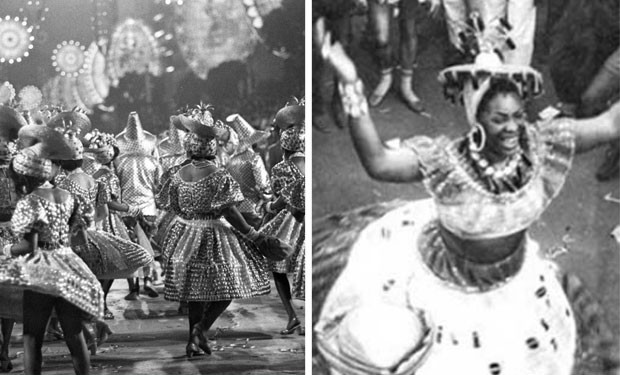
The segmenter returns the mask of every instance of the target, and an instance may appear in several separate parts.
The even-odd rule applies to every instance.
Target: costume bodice
[[[303,174],[302,174],[294,163],[288,159],[284,159],[276,164],[271,171],[271,185],[273,193],[277,196],[279,196],[283,188],[289,184],[300,178],[303,178]]]
[[[159,196],[159,200],[163,207],[168,207],[181,217],[187,219],[203,219],[221,215],[221,211],[226,208],[237,205],[244,200],[244,198],[239,185],[225,169],[219,169],[209,175],[195,182],[187,182],[182,179],[177,171],[172,177],[169,186],[161,191]]]
[[[574,152],[574,136],[566,126],[569,119],[558,119],[542,123],[532,124],[526,133],[529,145],[532,164],[532,173],[523,186],[515,192],[492,193],[485,188],[463,153],[459,152],[458,145],[461,140],[451,141],[444,137],[433,139],[426,137],[415,137],[404,142],[405,146],[410,148],[417,154],[424,177],[424,184],[436,203],[439,220],[445,228],[459,237],[468,239],[500,237],[527,229],[543,212],[560,191],[571,165]]]
[[[100,189],[100,183],[96,183],[93,187],[89,188],[85,188],[80,185],[76,182],[71,179],[67,176],[64,176],[57,181],[57,187],[64,189],[75,195],[77,195],[81,197],[92,205],[97,207]]]
[[[121,193],[120,180],[112,170],[106,166],[102,166],[99,170],[104,172],[95,180],[99,183],[99,193],[98,204],[104,204],[111,201],[121,201]]]
[[[39,236],[38,241],[60,246],[69,246],[70,229],[70,225],[77,222],[87,223],[92,222],[93,216],[92,206],[77,196],[71,196],[65,201],[61,203],[52,202],[35,194],[29,194],[18,201],[12,220],[12,229],[17,236],[22,237],[26,234],[36,230]]]

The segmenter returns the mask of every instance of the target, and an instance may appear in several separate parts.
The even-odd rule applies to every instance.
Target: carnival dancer
[[[124,203],[141,208],[138,220],[127,220],[130,228],[140,245],[148,250],[151,254],[155,255],[149,237],[154,228],[157,215],[155,200],[155,193],[159,185],[162,172],[157,149],[156,137],[143,129],[139,116],[136,112],[131,112],[128,117],[127,126],[116,138],[120,152],[114,163],[121,185],[121,192]],[[130,292],[124,299],[131,300],[139,299],[139,277],[142,276],[144,283],[143,288],[149,297],[156,298],[159,294],[152,285],[151,266],[146,266],[133,278],[128,280]]]
[[[96,230],[92,222],[88,222],[76,229],[71,239],[71,247],[83,260],[103,285],[109,289],[108,279],[125,278],[131,275],[139,268],[152,262],[152,256],[142,247],[120,237],[115,236],[107,232]],[[98,183],[81,169],[83,158],[83,144],[73,132],[81,133],[83,129],[90,129],[90,121],[86,115],[76,110],[62,112],[51,118],[47,126],[55,130],[71,129],[63,134],[68,140],[72,153],[69,158],[58,160],[66,174],[56,178],[55,185],[81,197],[95,208],[108,202],[101,202],[102,185]],[[103,343],[112,332],[105,323],[98,321],[96,325],[96,336],[91,337],[90,327],[85,327],[91,353],[95,355],[97,345]]]
[[[19,129],[27,125],[26,120],[16,111],[11,107],[2,105],[0,108],[0,247],[4,248],[4,246],[18,242],[18,238],[13,233],[11,229],[11,218],[14,212],[18,197],[14,182],[9,173],[9,166],[11,158],[11,153],[9,147],[9,142],[14,142],[17,138]],[[14,319],[0,318],[1,347],[0,348],[0,370],[4,372],[9,372],[13,367],[9,355],[10,340],[15,321]]]
[[[215,158],[217,151],[217,135],[225,129],[215,125],[208,106],[187,115],[175,116],[174,121],[189,131],[184,140],[184,146],[191,160],[190,164],[183,167],[172,176],[170,182],[158,195],[160,206],[174,211],[177,215],[171,224],[163,246],[164,252],[169,254],[165,264],[165,298],[174,301],[189,301],[189,341],[186,348],[187,357],[191,357],[203,351],[210,355],[206,334],[213,323],[226,309],[233,299],[253,297],[269,293],[269,282],[266,272],[265,260],[252,241],[262,244],[260,248],[267,256],[283,259],[292,249],[274,238],[261,235],[245,221],[235,206],[244,201],[239,185],[225,169],[218,167]]]
[[[458,103],[462,97],[471,133],[455,140],[417,136],[398,145],[385,146],[376,132],[355,67],[339,45],[325,40],[324,55],[340,76],[345,108],[351,119],[351,135],[362,163],[374,179],[399,182],[423,181],[432,198],[408,203],[401,201],[366,208],[313,224],[313,294],[317,348],[321,355],[316,361],[326,363],[333,373],[472,374],[550,374],[559,375],[617,372],[617,340],[602,319],[601,309],[569,275],[559,275],[557,265],[526,232],[560,192],[576,152],[584,151],[620,138],[620,102],[598,117],[580,120],[561,118],[528,123],[523,101],[542,92],[542,76],[529,66],[504,65],[496,51],[502,50],[507,32],[488,27],[484,33],[475,35],[480,52],[473,64],[453,66],[439,73],[447,96]],[[367,328],[381,320],[382,332]]]
[[[99,195],[96,210],[97,214],[95,224],[97,229],[114,235],[128,241],[132,241],[126,227],[121,218],[120,213],[125,213],[131,217],[137,217],[140,211],[138,207],[122,203],[120,181],[112,169],[112,163],[118,155],[119,151],[116,140],[112,134],[102,133],[96,129],[87,136],[88,142],[88,146],[85,151],[93,161],[94,172],[92,176],[99,185]],[[101,280],[104,293],[104,319],[114,319],[114,314],[107,308],[107,296],[114,280],[114,279]]]
[[[271,171],[271,181],[273,193],[276,200],[265,204],[265,210],[268,214],[275,215],[259,232],[277,237],[292,246],[295,252],[285,260],[277,262],[269,262],[269,268],[273,273],[276,288],[284,306],[289,319],[286,327],[280,334],[290,334],[302,328],[291,301],[292,297],[290,285],[287,274],[295,274],[295,294],[298,299],[301,295],[300,285],[306,285],[303,281],[305,277],[305,229],[303,217],[298,221],[286,204],[290,201],[290,197],[281,193],[285,188],[299,180],[304,179],[305,141],[304,121],[282,131],[280,137],[280,145],[284,154],[284,159],[273,167]],[[298,271],[302,275],[297,275]]]
[[[103,311],[103,293],[99,283],[88,267],[70,247],[70,228],[73,223],[92,219],[92,206],[79,197],[52,185],[50,181],[54,178],[56,170],[51,161],[66,158],[71,155],[71,150],[61,134],[45,126],[29,125],[20,130],[20,143],[25,146],[12,160],[10,168],[18,191],[28,194],[18,201],[12,220],[12,231],[19,239],[18,243],[4,246],[3,251],[5,255],[0,261],[0,293],[3,297],[3,303],[0,307],[0,316],[13,316],[23,320],[24,350],[24,369],[26,374],[40,374],[43,360],[41,349],[46,326],[53,308],[57,313],[72,360],[75,372],[81,375],[90,373],[90,361],[82,332],[82,322],[86,319],[100,318]]]
[[[263,201],[268,200],[271,196],[271,190],[269,176],[262,158],[253,150],[252,146],[268,137],[269,133],[255,129],[238,114],[229,115],[226,120],[238,137],[238,144],[226,166],[226,168],[240,186],[245,200],[237,207],[247,222],[257,229],[261,222],[261,218],[257,215],[257,205]]]

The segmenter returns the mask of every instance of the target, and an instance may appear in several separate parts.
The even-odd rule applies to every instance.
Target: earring
[[[470,150],[476,152],[480,152],[485,147],[486,141],[486,133],[483,127],[479,123],[475,123],[474,128],[470,131],[468,135],[469,139],[469,146]],[[475,138],[476,138],[475,133],[479,133],[479,144],[476,143]]]

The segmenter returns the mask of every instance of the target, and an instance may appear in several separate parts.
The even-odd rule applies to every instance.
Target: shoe
[[[106,307],[104,310],[104,314],[103,319],[106,320],[113,320],[115,318],[112,312]]]
[[[97,336],[97,340],[100,347],[103,344],[108,340],[109,336],[113,334],[113,333],[107,324],[103,322],[96,322]]]
[[[299,328],[301,327],[301,324],[297,317],[293,317],[288,323],[286,329],[282,330],[280,333],[283,335],[289,335],[293,333]]]
[[[425,108],[421,100],[413,100],[405,95],[401,94],[401,98],[408,108],[414,112],[418,114],[425,112]]]
[[[124,297],[125,300],[132,301],[139,300],[139,292],[137,291],[133,291]]]
[[[191,342],[187,344],[186,349],[186,355],[188,358],[192,358],[192,357],[200,354],[200,351],[198,347],[195,343]]]
[[[144,284],[143,289],[149,297],[153,298],[157,298],[160,294],[153,288],[151,278],[149,277],[145,277],[144,280]]]
[[[393,82],[392,69],[387,69],[382,71],[379,83],[377,85],[369,97],[368,102],[369,106],[373,107],[377,107],[382,103],[391,87]]]
[[[201,324],[197,322],[193,327],[191,338],[192,342],[196,344],[205,354],[210,355],[212,354],[211,348],[209,347],[207,339],[204,335]]]

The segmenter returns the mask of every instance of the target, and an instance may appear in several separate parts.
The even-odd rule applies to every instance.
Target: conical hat
[[[227,117],[226,120],[232,129],[237,133],[239,140],[239,149],[243,150],[269,137],[270,133],[265,131],[257,130],[248,123],[240,114],[234,114]]]
[[[14,109],[10,107],[5,105],[0,105],[0,139],[1,139],[7,142],[13,141],[17,139],[19,130],[23,127],[28,125],[24,117],[18,112]]]
[[[127,140],[137,140],[139,141],[145,138],[144,131],[141,122],[140,118],[137,112],[134,111],[129,114],[126,127],[122,133]]]

